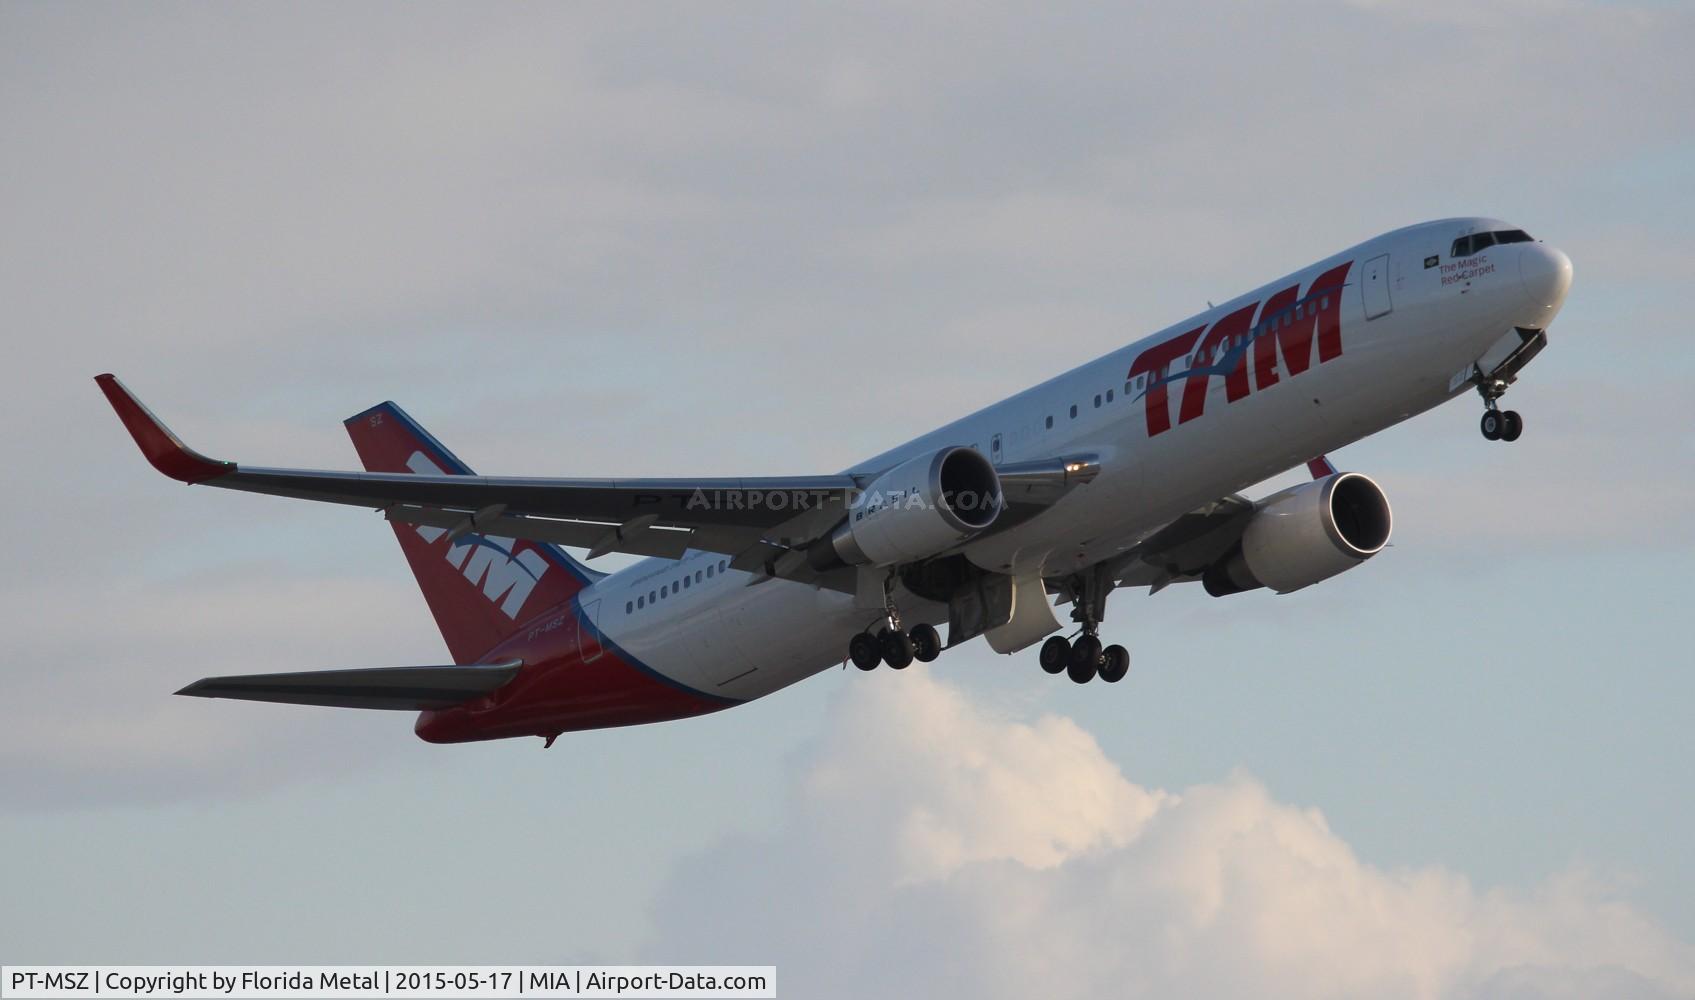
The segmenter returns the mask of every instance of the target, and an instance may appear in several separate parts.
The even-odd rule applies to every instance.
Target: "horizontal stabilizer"
[[[522,662],[513,660],[496,664],[389,667],[247,675],[204,678],[176,692],[180,695],[308,705],[393,710],[422,710],[452,707],[488,693],[513,680]]]

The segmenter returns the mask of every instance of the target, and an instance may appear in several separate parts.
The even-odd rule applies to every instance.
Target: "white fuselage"
[[[1449,253],[1458,236],[1511,227],[1495,220],[1466,218],[1426,223],[1387,233],[1267,284],[856,465],[849,472],[872,473],[943,446],[970,445],[998,465],[1079,454],[1099,456],[1100,475],[1034,518],[966,545],[962,552],[979,567],[1017,575],[1062,576],[1122,553],[1183,513],[1407,419],[1470,389],[1462,376],[1518,327],[1544,329],[1560,305],[1545,275],[1570,262],[1540,242],[1508,243],[1457,259]],[[721,554],[690,552],[681,560],[647,560],[598,581],[578,597],[612,645],[683,686],[722,698],[749,701],[842,662],[849,638],[880,618],[880,612],[839,591],[775,579],[749,587],[750,575],[728,570]],[[1265,384],[1249,363],[1248,391],[1233,400],[1224,375],[1203,376],[1204,398],[1187,378],[1165,383],[1168,428],[1154,429],[1154,373],[1130,377],[1138,358],[1189,333],[1207,330],[1247,308],[1250,333],[1261,333],[1269,301],[1295,287],[1303,297],[1318,279],[1346,263],[1347,280],[1322,303],[1340,325],[1341,353]],[[944,622],[946,607],[900,592],[900,606],[908,622]],[[1198,361],[1188,355],[1168,366],[1171,374],[1213,363],[1216,352]],[[1321,308],[1317,293],[1305,308]]]

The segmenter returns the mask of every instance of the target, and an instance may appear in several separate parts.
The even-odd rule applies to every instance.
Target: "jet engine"
[[[1390,506],[1381,488],[1372,479],[1357,473],[1341,473],[1276,493],[1258,503],[1237,548],[1203,574],[1203,585],[1211,596],[1222,596],[1264,586],[1284,594],[1319,582],[1356,566],[1382,549],[1390,537],[1392,522]]]
[[[893,467],[869,484],[850,507],[846,521],[808,551],[811,566],[822,571],[845,564],[882,566],[913,562],[934,556],[991,526],[1001,510],[1002,498],[999,478],[992,464],[981,453],[969,447],[955,446],[918,456]]]

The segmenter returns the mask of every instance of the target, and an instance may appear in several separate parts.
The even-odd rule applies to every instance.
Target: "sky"
[[[1695,11],[1676,3],[1314,2],[1193,6],[1001,5],[0,5],[0,325],[7,345],[0,438],[14,527],[0,593],[0,926],[5,963],[774,963],[784,995],[1695,997],[1694,669],[1685,627],[1695,544],[1695,360],[1682,301],[1694,267]],[[385,398],[398,401],[480,472],[568,476],[830,473],[1380,231],[1463,213],[1504,217],[1571,255],[1576,282],[1544,353],[1506,397],[1527,428],[1511,447],[1478,436],[1476,399],[1456,401],[1331,456],[1383,484],[1397,513],[1393,547],[1349,575],[1291,596],[1115,593],[1104,632],[1133,651],[1126,682],[1075,686],[977,642],[905,673],[832,671],[735,711],[659,726],[448,748],[417,742],[407,716],[174,699],[169,692],[204,674],[441,662],[445,651],[387,527],[367,512],[179,486],[147,468],[90,381],[113,370],[198,449],[258,465],[356,466],[339,420]]]

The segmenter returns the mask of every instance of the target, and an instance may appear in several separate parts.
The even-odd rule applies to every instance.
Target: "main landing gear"
[[[1131,656],[1123,645],[1103,645],[1098,633],[1106,596],[1114,582],[1103,570],[1095,570],[1067,581],[1074,603],[1072,617],[1081,627],[1069,638],[1058,635],[1049,637],[1041,647],[1039,661],[1043,669],[1050,674],[1066,673],[1074,683],[1085,684],[1096,677],[1113,684],[1127,677]],[[930,662],[936,659],[943,648],[939,632],[927,623],[904,629],[892,596],[893,577],[884,586],[885,607],[882,626],[873,625],[849,639],[848,657],[858,669],[869,671],[884,663],[897,670],[907,668],[913,661]]]
[[[1127,675],[1130,663],[1129,653],[1124,646],[1115,644],[1103,647],[1098,635],[1085,632],[1072,641],[1063,636],[1052,636],[1044,642],[1039,655],[1040,664],[1045,671],[1051,674],[1066,673],[1074,683],[1083,684],[1098,676],[1105,682],[1116,683]]]
[[[1487,440],[1512,442],[1519,438],[1523,430],[1523,420],[1517,411],[1498,409],[1497,402],[1506,391],[1507,384],[1505,380],[1484,376],[1479,369],[1474,379],[1479,393],[1483,398],[1486,409],[1481,419],[1480,426],[1482,436]]]
[[[938,657],[942,647],[940,635],[934,627],[927,624],[919,624],[909,631],[901,631],[885,627],[874,633],[867,631],[856,634],[849,642],[849,658],[859,669],[869,671],[884,663],[895,669],[903,669],[914,661],[931,662]]]
[[[1051,674],[1066,673],[1074,683],[1086,683],[1097,676],[1109,683],[1116,683],[1127,675],[1131,658],[1125,647],[1115,644],[1104,647],[1098,635],[1099,622],[1104,615],[1105,598],[1113,583],[1098,571],[1074,580],[1071,585],[1074,598],[1073,619],[1081,624],[1080,634],[1071,639],[1057,635],[1049,637],[1040,649],[1039,660],[1043,670]]]
[[[857,634],[849,641],[849,658],[860,670],[869,671],[884,663],[897,670],[907,668],[915,659],[921,663],[934,661],[943,649],[939,632],[930,624],[920,624],[909,630],[902,629],[900,617],[892,597],[893,577],[884,586],[885,608],[885,625],[874,634],[869,630]]]

